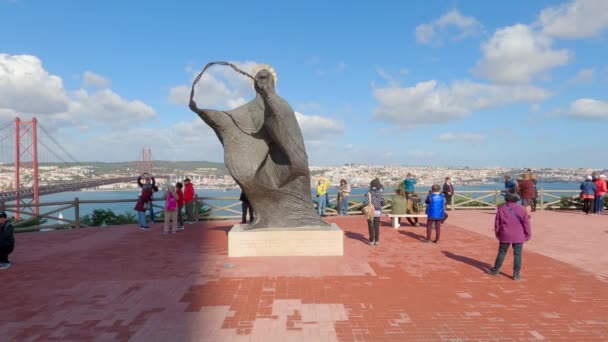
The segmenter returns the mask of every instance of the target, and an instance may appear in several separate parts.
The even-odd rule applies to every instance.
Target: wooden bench
[[[396,229],[398,229],[400,226],[398,218],[427,218],[427,214],[418,213],[420,214],[404,214],[400,215],[388,214],[387,216],[391,218],[392,222],[392,227]]]

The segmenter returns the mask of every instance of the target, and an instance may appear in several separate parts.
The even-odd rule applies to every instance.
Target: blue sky
[[[498,2],[464,1],[405,2],[401,1],[353,2],[348,1],[264,2],[238,1],[205,3],[198,1],[163,2],[135,1],[107,1],[101,2],[0,0],[0,121],[35,115],[79,161],[135,160],[143,146],[151,146],[155,159],[223,161],[223,151],[214,134],[187,107],[187,93],[194,76],[207,62],[217,60],[232,61],[245,68],[268,62],[278,73],[278,94],[291,103],[300,121],[311,165],[334,165],[352,161],[379,164],[537,167],[605,167],[602,147],[608,120],[608,0],[544,1],[512,1],[508,6]],[[224,67],[214,67],[197,89],[199,106],[225,110],[250,100],[254,94],[248,82]]]

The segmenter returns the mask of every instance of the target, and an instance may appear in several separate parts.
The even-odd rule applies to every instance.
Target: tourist
[[[382,208],[384,205],[383,187],[378,178],[374,178],[370,183],[370,189],[366,194],[363,202],[363,206],[367,206],[371,198],[371,203],[375,209],[373,218],[367,220],[369,233],[369,244],[373,246],[379,244],[379,233],[380,217],[382,213]]]
[[[412,193],[407,200],[407,214],[419,214],[422,212],[423,208],[422,200],[416,193]],[[419,227],[420,226],[418,217],[414,217],[413,219],[409,217],[406,217],[407,221],[413,226]]]
[[[407,199],[408,198],[415,192],[415,186],[417,182],[414,176],[410,173],[409,172],[404,180],[404,188]]]
[[[408,210],[408,200],[405,196],[404,190],[400,188],[396,188],[396,195],[392,198],[391,203],[391,215],[406,215]],[[398,222],[401,223],[401,219],[402,218],[398,217]]]
[[[449,203],[451,208],[453,193],[454,195],[454,190],[452,182],[450,177],[446,177],[443,186],[443,193],[445,197],[446,206],[446,208]]]
[[[145,209],[144,212],[144,220],[146,211],[150,210],[150,220],[153,224],[154,220],[154,213],[152,197],[153,193],[159,189],[156,186],[156,182],[154,177],[149,175],[148,173],[144,173],[139,177],[137,181],[138,185],[141,189],[147,188],[151,189],[151,193],[149,201],[144,204]],[[145,225],[147,226],[147,220]],[[143,183],[142,181],[143,178]]]
[[[534,185],[534,193],[535,195],[531,205],[531,211],[534,212],[536,211],[537,202],[538,196],[537,181],[538,183],[537,177],[532,171],[531,169],[527,169],[527,173],[530,175],[530,179]]]
[[[529,173],[524,173],[521,180],[518,185],[519,191],[521,198],[523,207],[525,208],[529,218],[531,214],[533,202],[535,198],[536,193],[535,192],[535,187],[533,182]]]
[[[152,195],[150,199],[150,204],[149,208],[150,216],[150,222],[154,223],[155,222],[154,205],[154,201],[153,197],[154,193],[160,191],[155,183],[155,181],[153,181],[152,188]]]
[[[138,219],[140,227],[143,231],[149,228],[146,218],[146,211],[150,209],[151,203],[151,199],[153,191],[152,186],[154,178],[148,176],[144,173],[143,175],[138,177],[137,183],[141,188],[141,193],[138,199],[134,208],[138,213]],[[142,177],[145,180],[142,184]]]
[[[596,186],[595,197],[595,208],[594,212],[597,214],[602,214],[604,209],[604,199],[605,195],[608,191],[608,187],[606,181],[606,176],[602,174],[601,174],[597,180],[595,182]]]
[[[176,233],[178,228],[177,209],[177,198],[176,189],[174,185],[170,185],[167,190],[164,196],[165,202],[165,210],[164,219],[163,234]],[[171,229],[168,228],[171,222]]]
[[[194,187],[189,178],[184,178],[184,203],[185,209],[186,219],[188,223],[193,223],[194,219],[195,211],[195,205],[194,201],[195,197],[195,192]]]
[[[427,205],[427,234],[426,241],[427,243],[431,242],[431,233],[434,226],[436,233],[435,240],[432,241],[435,243],[439,243],[441,228],[441,224],[445,221],[446,217],[445,210],[445,199],[444,195],[440,191],[440,187],[438,184],[434,184],[431,189],[431,193],[427,197],[425,201]]]
[[[327,204],[327,196],[328,196],[327,192],[330,184],[329,180],[323,177],[318,178],[318,183],[316,196],[317,200],[317,209],[319,216],[324,216]]]
[[[184,200],[184,195],[182,190],[183,186],[182,182],[177,182],[175,186],[176,187],[177,203],[177,208],[178,226],[178,230],[183,230],[184,228],[183,214]]]
[[[516,193],[517,187],[517,183],[512,179],[510,175],[506,175],[504,176],[505,184],[505,193]]]
[[[591,175],[589,175],[584,182],[580,185],[581,195],[580,195],[583,200],[583,210],[587,215],[592,214],[595,207],[595,194],[597,187],[593,180]]]
[[[14,233],[14,229],[6,213],[2,211],[0,214],[0,270],[4,270],[10,268],[11,264],[8,258],[9,255],[13,252],[15,244]]]
[[[340,185],[338,195],[338,209],[339,215],[344,215],[344,216],[348,215],[349,196],[351,191],[351,190],[350,186],[345,179],[341,179],[340,181]]]
[[[513,280],[519,280],[521,270],[523,243],[531,240],[531,226],[526,210],[516,203],[519,199],[517,194],[508,192],[505,196],[506,203],[498,207],[495,220],[495,235],[499,242],[499,247],[497,256],[493,267],[485,270],[487,274],[498,275],[510,245],[512,246],[514,258]]]
[[[246,224],[247,220],[246,219],[247,212],[249,215],[249,223],[252,223],[254,219],[254,214],[253,209],[245,193],[245,192],[242,191],[240,196],[240,200],[242,203],[242,224]]]

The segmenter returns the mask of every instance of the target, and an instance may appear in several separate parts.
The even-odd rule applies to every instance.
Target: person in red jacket
[[[523,180],[521,180],[518,184],[519,193],[522,200],[522,204],[526,211],[529,218],[532,211],[532,207],[536,194],[534,182],[532,181],[529,173],[524,173],[522,176]]]
[[[184,204],[185,208],[186,218],[188,222],[194,222],[194,216],[195,212],[194,203],[195,191],[192,183],[188,177],[184,181],[184,191],[183,196]]]
[[[182,211],[184,204],[184,194],[182,190],[183,186],[182,182],[177,182],[176,184],[177,206],[178,226],[178,230],[182,230],[184,229],[183,222],[183,218]]]
[[[595,207],[594,214],[602,214],[604,207],[604,197],[608,191],[608,187],[606,181],[606,176],[602,174],[595,181],[596,186],[595,197]]]

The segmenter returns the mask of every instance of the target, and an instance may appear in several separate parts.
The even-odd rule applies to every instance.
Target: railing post
[[[79,199],[77,196],[74,200],[74,204],[75,222],[75,228],[80,228],[80,216],[79,203]]]
[[[498,208],[498,204],[499,198],[500,193],[499,190],[495,190],[494,193],[495,194],[494,201],[494,205],[496,209]]]
[[[455,196],[452,192],[452,195],[450,199],[450,211],[454,211],[455,210],[454,206],[455,200]]]
[[[539,194],[540,198],[540,209],[541,211],[544,210],[544,193],[543,188],[540,188]]]

